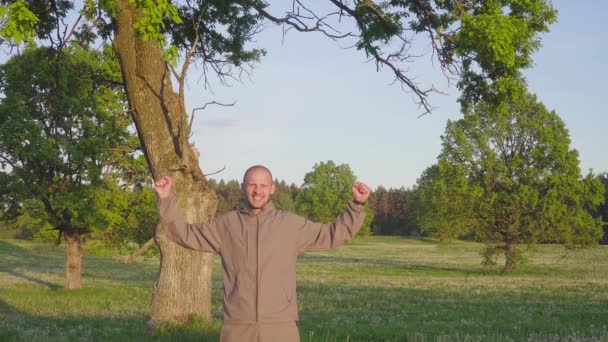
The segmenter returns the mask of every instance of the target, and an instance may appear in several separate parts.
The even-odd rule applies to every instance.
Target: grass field
[[[298,266],[298,292],[302,341],[575,341],[608,341],[608,246],[567,253],[561,246],[542,245],[527,253],[529,264],[512,275],[502,275],[499,268],[481,267],[479,252],[484,246],[475,243],[459,242],[442,247],[431,241],[383,237],[360,238],[341,249],[301,256]],[[221,322],[220,274],[219,259],[214,260],[214,322],[195,321],[185,327],[170,327],[152,336],[145,333],[149,302],[158,267],[158,259],[141,260],[125,266],[108,250],[105,256],[86,256],[84,262],[83,289],[72,291],[63,290],[64,250],[58,247],[17,240],[0,240],[0,341],[66,341],[217,340]]]

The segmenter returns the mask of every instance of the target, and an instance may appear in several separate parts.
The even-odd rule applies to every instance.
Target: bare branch
[[[293,0],[293,5],[291,11],[286,13],[284,17],[276,17],[269,13],[262,7],[250,0],[240,0],[241,5],[252,8],[265,18],[276,24],[284,25],[283,35],[292,29],[302,32],[320,32],[334,40],[350,37],[358,37],[352,33],[341,34],[327,22],[328,18],[336,16],[340,20],[345,16],[354,18],[363,36],[368,26],[357,10],[348,6],[341,0],[329,0],[339,9],[324,16],[320,16],[303,4],[301,0]],[[400,49],[388,54],[381,51],[379,46],[374,46],[372,42],[361,40],[356,44],[365,44],[365,50],[375,62],[378,70],[383,66],[387,66],[393,73],[395,77],[395,81],[400,83],[403,89],[414,94],[415,102],[425,111],[421,116],[430,113],[433,109],[428,100],[429,93],[441,93],[432,86],[427,89],[421,89],[419,84],[411,77],[407,75],[407,71],[400,68],[398,64],[409,62],[418,57],[409,53],[408,49],[411,45],[411,40],[406,38],[400,32],[393,35],[402,42]],[[393,19],[372,3],[366,2],[360,2],[355,6],[366,6],[381,23],[391,27],[395,25]],[[451,35],[442,33],[437,29],[429,26],[428,28],[433,44],[433,51],[442,51],[442,47],[435,36],[441,34],[441,39],[450,39]],[[449,64],[439,58],[442,66]]]
[[[113,148],[102,148],[99,150],[103,151],[120,152],[127,152],[129,153],[142,150],[142,147],[139,145],[135,145],[137,146],[121,146]]]
[[[181,72],[179,77],[177,77],[180,82],[180,89],[183,89],[183,87],[188,69],[192,58],[196,50],[200,37],[200,29],[203,22],[203,13],[201,10],[201,13],[197,19],[192,18],[192,26],[194,29],[194,40],[186,53],[184,61]],[[192,4],[188,0],[188,5],[192,10]]]
[[[194,119],[194,115],[196,111],[200,110],[204,110],[209,105],[216,105],[228,107],[229,106],[234,106],[236,103],[236,101],[230,104],[226,104],[215,101],[211,101],[211,102],[206,103],[201,107],[194,108],[192,111],[191,117],[189,125],[189,132],[192,132],[192,127]]]
[[[261,15],[265,18],[276,24],[285,24],[290,26],[285,32],[292,28],[300,32],[320,32],[332,39],[339,39],[356,36],[350,32],[345,34],[333,34],[328,32],[325,28],[327,28],[335,32],[339,32],[330,25],[326,23],[325,19],[330,16],[339,15],[340,12],[331,13],[324,17],[318,18],[314,13],[312,17],[307,17],[293,11],[292,12],[288,12],[286,16],[281,18],[273,16],[260,6],[249,0],[240,0],[241,5],[253,8]],[[310,19],[317,19],[314,25],[307,25],[302,19],[312,20]],[[305,7],[298,1],[296,2],[308,12],[312,12]]]
[[[124,264],[128,264],[130,263],[153,246],[155,242],[154,238],[150,238],[147,242],[143,244],[141,248],[131,254],[132,255],[122,257],[120,258]]]
[[[81,13],[72,27],[69,33],[63,40],[60,44],[60,48],[66,45],[71,37],[74,33],[82,17],[82,15]]]
[[[217,174],[222,172],[226,169],[228,164],[225,164],[223,168],[219,170],[212,173],[206,174],[204,174],[204,176],[208,176]]]
[[[16,164],[12,163],[14,162],[12,161],[6,157],[0,154],[0,158],[6,163],[8,164],[13,168],[17,168]]]
[[[166,63],[167,66],[171,72],[174,77],[179,81],[180,81],[180,75],[177,71],[174,66],[169,63]],[[181,86],[181,81],[180,84]]]

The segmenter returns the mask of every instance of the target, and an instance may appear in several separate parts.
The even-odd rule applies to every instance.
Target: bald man
[[[181,214],[174,199],[170,195],[173,180],[164,176],[155,183],[155,190],[159,199],[158,206],[159,218],[170,239],[186,248],[219,254],[222,259],[224,292],[224,323],[221,334],[221,342],[249,342],[300,341],[297,325],[298,318],[296,292],[296,261],[299,254],[338,247],[351,240],[362,226],[365,216],[365,205],[370,193],[369,186],[356,181],[352,186],[353,200],[348,203],[343,213],[332,223],[317,223],[292,213],[276,209],[270,199],[276,188],[270,170],[260,165],[254,165],[245,172],[241,189],[248,203],[232,211],[203,223],[187,223]]]

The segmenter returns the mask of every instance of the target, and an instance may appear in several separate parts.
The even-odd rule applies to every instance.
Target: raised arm
[[[221,235],[216,220],[211,220],[201,223],[187,223],[180,211],[175,200],[171,195],[172,180],[169,176],[164,176],[155,182],[155,190],[158,196],[158,202],[157,207],[160,223],[165,227],[168,237],[173,241],[186,248],[208,252],[216,253],[220,253],[221,239]]]
[[[301,253],[308,251],[321,250],[334,248],[340,246],[349,241],[352,240],[363,224],[365,219],[365,203],[369,197],[370,191],[369,187],[363,183],[359,182],[355,182],[352,187],[354,199],[348,203],[343,213],[332,223],[316,223],[300,217],[298,236],[298,251]]]

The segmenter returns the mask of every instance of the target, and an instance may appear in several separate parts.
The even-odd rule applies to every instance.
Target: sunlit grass
[[[462,241],[444,247],[433,241],[399,238],[371,237],[359,239],[341,249],[304,255],[298,262],[298,293],[302,341],[488,341],[532,340],[547,341],[577,340],[608,341],[608,245],[570,253],[560,246],[540,245],[527,252],[529,264],[513,274],[505,275],[499,269],[481,266],[479,253],[484,246]],[[63,290],[64,250],[58,247],[15,240],[0,240],[0,340],[49,341],[217,340],[221,323],[220,273],[219,258],[215,259],[214,284],[214,319],[211,323],[194,318],[186,327],[168,326],[153,335],[146,334],[146,324],[152,289],[158,269],[158,259],[152,258],[124,265],[115,257],[86,256],[84,262],[83,289],[72,291]]]

